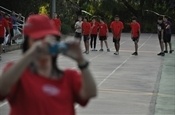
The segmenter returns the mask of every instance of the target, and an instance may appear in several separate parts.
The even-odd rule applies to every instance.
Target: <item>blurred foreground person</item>
[[[11,109],[10,115],[75,115],[74,103],[78,103],[82,106],[85,106],[91,98],[96,96],[97,91],[95,82],[91,73],[88,67],[89,63],[83,56],[80,47],[79,42],[75,41],[71,41],[67,42],[68,46],[69,46],[68,51],[64,52],[64,56],[68,56],[77,62],[80,72],[72,69],[60,70],[57,65],[56,60],[58,54],[52,56],[48,49],[50,44],[56,43],[56,36],[59,36],[59,32],[55,29],[50,20],[47,16],[41,15],[32,15],[28,17],[28,18],[24,27],[23,32],[25,39],[23,47],[23,56],[18,62],[14,63],[9,63],[5,68],[3,73],[0,77],[0,100],[7,99],[10,105]]]

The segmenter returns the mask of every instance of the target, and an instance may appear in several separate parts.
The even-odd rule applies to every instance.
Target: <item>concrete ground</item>
[[[111,52],[107,52],[105,46],[103,52],[97,51],[98,52],[92,51],[85,57],[91,62],[90,67],[95,78],[96,82],[98,86],[98,97],[92,100],[86,108],[82,108],[76,105],[77,113],[79,115],[155,115],[175,115],[175,52],[172,54],[168,54],[164,57],[156,56],[160,51],[157,36],[156,34],[142,34],[139,43],[139,56],[132,56],[131,54],[134,50],[134,45],[130,38],[130,34],[122,34],[120,54],[117,56],[113,54],[115,51],[112,41],[112,36],[110,35],[108,41]],[[21,51],[17,50],[16,51],[8,52],[2,55],[2,60],[0,63],[0,73],[7,62],[12,61],[17,61],[20,57]],[[59,60],[59,64],[60,68],[65,68],[70,67],[75,68],[76,64],[69,59],[62,56],[60,56]],[[0,115],[7,115],[9,111],[8,103],[5,101],[0,103]],[[173,46],[175,49],[175,41],[174,36],[172,38]],[[98,41],[97,50],[101,49]]]

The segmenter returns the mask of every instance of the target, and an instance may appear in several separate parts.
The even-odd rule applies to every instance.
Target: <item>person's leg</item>
[[[96,50],[96,47],[97,35],[94,35],[94,50]]]
[[[86,43],[86,54],[89,54],[89,39],[87,39],[85,43]]]
[[[92,49],[93,47],[93,45],[94,37],[95,36],[91,35],[90,46]]]
[[[164,41],[165,46],[165,50],[164,53],[168,53],[167,44],[167,35],[165,34],[163,39]]]

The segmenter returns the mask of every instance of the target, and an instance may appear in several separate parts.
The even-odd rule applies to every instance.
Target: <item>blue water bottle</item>
[[[68,48],[68,44],[64,42],[56,42],[56,43],[49,45],[49,53],[52,55],[56,55],[60,53],[64,54],[65,53],[67,52]]]

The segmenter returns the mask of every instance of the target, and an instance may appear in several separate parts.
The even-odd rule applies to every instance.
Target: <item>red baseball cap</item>
[[[23,29],[23,34],[28,36],[33,39],[38,39],[43,38],[47,35],[49,34],[53,35],[60,36],[60,32],[57,30],[55,28],[53,24],[52,22],[51,24],[51,21],[48,16],[44,15],[40,15],[36,14],[37,15],[32,15],[28,17]]]

